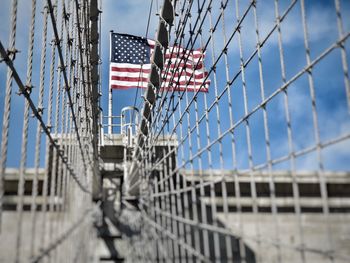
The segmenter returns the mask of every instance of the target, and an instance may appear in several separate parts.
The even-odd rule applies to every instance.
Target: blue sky
[[[321,142],[349,132],[349,115],[347,109],[343,76],[339,49],[329,55],[316,66],[313,73],[315,81]],[[315,144],[313,133],[311,105],[307,78],[305,74],[289,88],[290,109],[292,121],[294,144],[295,150],[301,150]],[[334,5],[332,1],[307,1],[307,18],[310,38],[311,60],[332,44],[338,37]],[[106,1],[105,18],[102,22],[109,29],[119,32],[145,36],[145,32],[149,2],[141,1],[116,2],[112,1]],[[282,26],[283,44],[285,55],[286,73],[287,81],[306,65],[301,18],[300,6],[298,2],[287,17]],[[271,143],[271,153],[273,159],[288,154],[287,135],[284,114],[283,96],[280,94],[270,102],[267,108]],[[282,85],[279,62],[278,43],[277,35],[275,32],[268,41],[262,51],[265,88],[265,97]],[[264,131],[261,110],[252,116],[250,122],[254,165],[266,162]],[[347,142],[338,144],[329,148],[324,151],[326,168],[339,170],[343,169],[348,170],[348,150],[350,146]],[[258,105],[261,99],[260,94],[258,64],[256,57],[247,69],[246,74],[248,105],[249,111]],[[258,6],[260,37],[264,38],[275,22],[273,1],[264,1],[264,7]],[[253,12],[250,12],[242,26],[242,41],[244,48],[244,60],[255,50],[255,31],[245,29],[250,27],[254,28]],[[238,160],[239,166],[243,169],[248,169],[248,164],[245,126],[241,125],[236,129]],[[231,89],[231,93],[233,101],[233,114],[235,121],[244,115],[241,82],[239,77]],[[133,102],[135,89],[124,91],[114,91],[114,108],[117,115],[120,108]],[[239,56],[236,36],[229,47],[230,77],[239,70]],[[297,159],[299,169],[316,169],[316,154],[312,153]],[[223,97],[220,102],[221,128],[222,132],[229,128],[227,98]],[[216,110],[209,112],[211,141],[217,137],[216,116]],[[219,65],[217,80],[218,84],[218,94],[225,86],[225,78],[223,61]],[[234,7],[231,1],[225,19],[226,27],[234,25]],[[230,147],[224,147],[225,168],[232,168],[232,155]],[[216,54],[221,50],[223,43],[222,35],[217,33],[214,37]],[[218,144],[212,148],[214,157],[213,166],[219,169],[218,160]],[[188,159],[190,155],[188,141],[184,145],[184,155],[178,158]],[[213,84],[207,96],[209,105],[213,101],[215,94]],[[199,94],[198,98],[199,116],[203,111],[203,94]],[[343,9],[343,18],[348,17],[349,13],[348,3],[342,1]],[[281,1],[280,11],[281,15],[291,2]],[[191,107],[190,126],[193,127],[195,119],[194,107]],[[151,38],[154,31],[156,19],[152,18],[149,35]],[[192,150],[196,154],[196,137],[192,135]],[[218,3],[214,3],[213,15],[214,19],[218,13]],[[207,54],[207,68],[211,63],[211,50]],[[274,168],[288,168],[290,163],[286,162]],[[230,139],[228,135],[223,139],[223,144],[230,145]],[[350,30],[349,22],[345,18],[345,33]],[[104,79],[107,79],[108,65],[104,64]],[[102,46],[108,42],[107,31],[102,41]],[[119,19],[107,19],[112,12]],[[140,18],[138,23],[128,23],[136,17]],[[187,131],[186,120],[183,126],[183,134]],[[206,138],[201,138],[201,144],[206,146]],[[182,109],[185,109],[186,101],[182,100]],[[208,20],[202,28],[209,28]],[[242,13],[246,6],[242,4],[240,9]],[[204,121],[201,126],[201,131],[205,130]],[[107,59],[107,54],[102,53],[102,57]],[[113,8],[108,8],[111,3],[115,4]],[[208,163],[204,154],[203,162]],[[103,98],[104,105],[106,105],[106,97]],[[345,47],[349,47],[348,40]],[[193,94],[188,93],[190,99]]]
[[[350,132],[350,122],[343,78],[340,50],[336,49],[313,68],[315,83],[321,142],[331,139]],[[107,115],[108,85],[109,30],[145,37],[150,1],[140,0],[121,1],[104,0],[102,6],[101,56],[102,60],[102,87],[103,95],[101,101],[104,114]],[[301,150],[315,144],[313,132],[310,97],[307,78],[305,74],[288,88],[295,150]],[[333,1],[315,1],[309,0],[306,7],[310,37],[311,59],[316,57],[338,39],[336,15]],[[282,24],[283,46],[285,55],[287,81],[305,66],[305,54],[299,2]],[[278,158],[288,154],[287,134],[284,115],[283,95],[279,94],[267,105],[272,158]],[[266,97],[282,85],[277,36],[275,32],[262,49],[263,71]],[[15,65],[25,81],[27,47],[30,1],[20,1],[17,42],[16,47],[22,52],[17,55]],[[23,108],[23,97],[13,95],[13,112],[10,131],[9,166],[18,166]],[[254,165],[258,165],[266,162],[263,120],[261,109],[250,118],[253,158]],[[324,149],[323,154],[326,169],[339,170],[349,170],[350,161],[349,148],[349,140]],[[249,111],[259,104],[261,100],[260,93],[258,61],[255,57],[245,71]],[[243,58],[247,59],[254,50],[256,45],[253,13],[250,11],[242,27]],[[273,1],[264,1],[264,7],[258,1],[258,11],[260,36],[262,40],[275,22]],[[113,91],[113,113],[118,116],[122,107],[134,104],[135,93],[138,92],[138,106],[140,101],[141,90],[130,89]],[[244,124],[238,126],[235,132],[237,147],[238,169],[248,169],[246,130]],[[242,88],[242,82],[240,76],[231,88],[231,96],[233,103],[233,114],[234,122],[244,115]],[[0,12],[0,38],[6,47],[8,40],[10,1],[2,1]],[[229,47],[229,79],[239,70],[239,62],[238,40],[236,35]],[[225,131],[230,127],[227,94],[220,100],[221,130]],[[232,157],[230,135],[223,138],[224,167],[232,170]],[[298,169],[316,169],[316,154],[312,153],[297,159]],[[36,102],[39,83],[40,48],[35,48],[34,84],[37,88],[32,94]],[[209,105],[216,98],[213,83],[207,95],[199,94],[198,99],[199,116],[203,115],[205,95]],[[229,35],[235,22],[235,10],[231,0],[225,15],[225,24]],[[0,112],[2,117],[5,84],[6,80],[6,65],[0,63],[0,81],[2,88],[0,92]],[[350,32],[350,6],[348,1],[341,1],[343,9],[344,32]],[[158,18],[154,15],[159,8],[158,1],[154,1],[148,36],[154,38]],[[209,114],[211,141],[218,137],[215,106]],[[219,62],[217,77],[219,94],[225,86],[226,80],[223,61]],[[188,121],[186,114],[182,132],[187,132],[187,120],[192,128],[195,120],[194,108],[192,105]],[[217,55],[223,45],[222,34],[218,32],[214,36],[215,46],[214,51]],[[33,150],[36,122],[33,118],[30,122],[30,135],[32,139],[28,146]],[[213,164],[214,168],[219,168],[218,156],[219,152],[217,144],[211,149],[214,157]],[[189,158],[188,140],[184,143],[184,156],[180,151],[179,160]],[[39,0],[37,11],[37,29],[40,28],[42,17],[40,13],[42,8]],[[286,9],[291,1],[280,1],[280,14]],[[217,17],[219,1],[213,1],[213,18]],[[36,32],[36,47],[41,47],[41,31]],[[206,65],[210,68],[212,51],[207,50]],[[285,162],[273,168],[277,169],[289,169],[289,163]],[[193,134],[192,139],[193,152],[197,153],[196,138]],[[204,132],[200,139],[203,148],[207,142]],[[241,14],[246,7],[246,1],[241,1]],[[33,155],[28,157],[28,166],[33,165]],[[209,21],[205,21],[203,29],[209,29]],[[207,154],[203,154],[203,162],[208,164]],[[205,131],[205,123],[201,122],[200,127],[201,131]],[[186,100],[181,101],[181,110],[185,108]],[[350,47],[348,39],[345,46],[349,53]],[[194,159],[195,167],[198,167],[198,159]],[[208,37],[208,30],[204,30],[204,36]],[[52,35],[50,23],[48,36]],[[188,98],[192,99],[193,93],[188,93]],[[201,46],[197,41],[195,48]],[[177,112],[177,119],[181,112]],[[214,79],[211,75],[212,84]]]

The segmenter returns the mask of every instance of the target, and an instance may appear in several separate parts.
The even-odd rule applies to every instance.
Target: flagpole
[[[109,83],[108,91],[108,134],[111,135],[112,133],[112,113],[113,115],[112,106],[112,89],[110,83]],[[111,55],[112,49],[111,51],[112,45],[111,45],[113,30],[111,30],[110,33],[110,49],[109,59],[111,63]],[[111,75],[110,77],[111,71],[109,68],[109,82],[112,80],[111,79]]]

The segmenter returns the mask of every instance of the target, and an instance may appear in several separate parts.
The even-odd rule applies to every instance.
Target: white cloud
[[[334,41],[338,38],[336,14],[335,8],[332,3],[328,6],[314,4],[307,7],[307,23],[309,38],[310,42],[317,42],[327,40],[329,42]],[[282,40],[284,46],[293,45],[297,43],[303,43],[304,37],[300,6],[298,2],[287,15],[281,24]],[[260,39],[261,41],[265,39],[276,24],[276,17],[274,7],[273,5],[269,5],[270,2],[263,2],[263,6],[262,2],[258,2],[257,11],[258,9],[258,19]],[[256,40],[255,23],[252,8],[242,24],[241,34],[242,38],[242,44],[246,58],[255,50],[257,42]],[[268,50],[275,49],[278,44],[278,39],[277,30],[272,34],[268,39],[265,45],[263,46],[263,50]],[[343,7],[342,11],[344,28],[350,28],[350,20],[344,18],[350,16],[350,11]],[[226,22],[228,35],[230,34],[230,30],[237,24],[235,17],[229,14],[230,19]],[[233,54],[239,54],[238,45],[236,44],[229,51]],[[216,37],[216,42],[223,42],[222,37],[219,33]],[[283,15],[287,7],[286,5],[285,9],[280,8],[279,15]],[[238,42],[237,37],[232,40]],[[217,52],[220,51],[218,47]],[[232,11],[235,12],[234,8]]]
[[[150,1],[138,0],[129,1],[125,1],[105,0],[102,6],[102,36],[108,35],[109,30],[113,30],[116,32],[126,33],[135,35],[144,36],[146,31],[149,11]],[[152,12],[151,21],[149,32],[149,37],[154,39],[155,26],[158,19],[155,18],[154,13],[155,9],[153,8]]]
[[[305,78],[305,81],[297,82],[288,87],[288,94],[289,108],[292,124],[293,140],[294,150],[299,151],[307,148],[316,146],[314,134],[314,127],[308,83]],[[322,101],[319,97],[316,102],[319,129],[320,133],[320,142],[323,144],[328,141],[335,139],[350,133],[350,121],[346,103],[337,103],[337,106],[330,106],[333,98],[326,99],[323,96]],[[323,161],[325,169],[338,170],[349,170],[349,163],[344,161],[345,159],[349,160],[348,153],[349,155],[350,140],[348,139],[342,142],[339,142],[332,146],[328,146],[322,150]],[[317,156],[316,151],[313,151],[297,158],[297,169],[308,170],[313,170],[318,168],[317,163]],[[282,95],[279,100],[277,110],[281,113],[282,121],[286,123],[285,116],[285,105]],[[283,141],[278,147],[279,154],[276,158],[281,157],[289,151],[287,141]],[[269,116],[272,123],[270,129],[273,125],[274,121],[280,122],[275,117]],[[325,86],[316,86],[316,94],[322,88]],[[288,132],[285,129],[280,132]],[[272,149],[275,153],[278,149]],[[286,137],[281,134],[282,138]],[[340,88],[335,86],[334,88]]]

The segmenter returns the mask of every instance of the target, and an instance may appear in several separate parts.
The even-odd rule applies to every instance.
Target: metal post
[[[108,123],[108,133],[109,135],[112,134],[112,113],[113,115],[112,106],[112,90],[111,85],[109,85],[108,90]],[[111,60],[111,45],[113,30],[111,30],[110,33],[110,62]],[[110,75],[109,78],[109,82],[111,78],[111,76]],[[111,72],[110,70],[109,72]]]

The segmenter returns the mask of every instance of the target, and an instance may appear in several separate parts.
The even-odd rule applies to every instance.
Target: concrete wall
[[[297,218],[295,214],[279,214],[275,217],[271,214],[259,214],[256,216],[250,213],[240,214],[229,214],[226,218],[224,214],[220,213],[218,217],[223,224],[239,236],[239,219],[242,223],[243,237],[244,242],[252,249],[255,254],[257,262],[275,263],[279,262],[277,247],[274,245],[276,233],[276,225],[278,225],[280,250],[282,262],[291,263],[302,262],[300,250],[296,248],[300,246],[300,238]],[[329,217],[330,232],[328,232],[326,219],[322,214],[310,213],[301,215],[302,228],[304,239],[305,247],[311,250],[305,253],[306,262],[311,263],[330,262],[329,257],[333,255],[335,259],[334,262],[339,262],[348,263],[350,259],[350,214],[331,214]],[[333,239],[333,253],[329,253],[329,242]],[[258,235],[260,233],[260,243],[255,239]],[[322,251],[326,252],[324,254],[318,253]]]

